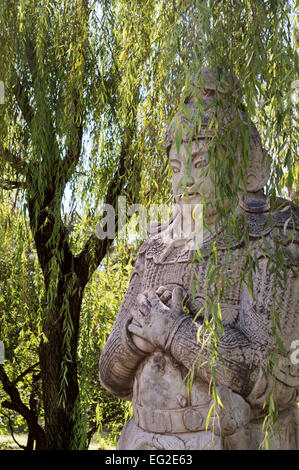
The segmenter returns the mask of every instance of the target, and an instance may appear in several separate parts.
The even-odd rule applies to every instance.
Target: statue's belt
[[[210,431],[219,436],[221,434],[218,417],[212,412],[207,428],[206,427],[207,417],[210,410],[211,404],[207,404],[195,407],[193,406],[177,409],[165,410],[159,410],[141,406],[133,402],[134,418],[137,425],[145,431],[152,433],[184,433],[202,431]],[[288,409],[280,412],[276,420],[281,423],[283,430],[288,424],[296,427],[298,435],[297,439],[299,439],[299,411],[297,406],[293,406]],[[264,417],[262,417],[251,424],[251,428],[255,428],[262,429]],[[299,440],[297,445],[299,447]]]
[[[203,405],[195,407],[188,407],[179,409],[165,410],[159,410],[141,406],[133,402],[134,416],[136,424],[144,430],[148,432],[163,433],[182,433],[200,431],[206,431],[206,421],[210,408],[210,404]],[[208,429],[212,426],[210,422]],[[210,421],[213,422],[213,416]]]

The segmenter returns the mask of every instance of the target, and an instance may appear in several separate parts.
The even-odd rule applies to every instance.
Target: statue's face
[[[184,204],[204,204],[204,213],[209,214],[213,213],[214,187],[210,177],[210,169],[208,163],[208,154],[209,140],[203,140],[192,141],[192,144],[181,143],[179,154],[175,146],[172,147],[169,154],[170,163],[173,170],[173,179],[172,186],[175,202],[180,206]]]

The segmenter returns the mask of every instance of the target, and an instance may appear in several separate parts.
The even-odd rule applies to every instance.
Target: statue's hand
[[[154,346],[146,340],[134,334],[132,334],[132,339],[135,345],[138,349],[144,353],[150,354],[150,353],[154,352],[155,348],[155,346]]]
[[[148,292],[144,294],[140,294],[137,298],[138,308],[131,311],[133,320],[128,329],[133,336],[134,341],[137,347],[135,337],[139,337],[149,343],[153,346],[153,350],[157,348],[164,350],[165,346],[173,325],[177,318],[182,314],[183,294],[183,289],[179,287],[175,288],[172,293],[162,285],[156,292]]]

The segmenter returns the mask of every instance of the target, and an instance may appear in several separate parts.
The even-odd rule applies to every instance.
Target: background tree
[[[8,194],[2,200],[2,204],[0,212],[0,284],[1,288],[0,317],[0,336],[5,345],[5,365],[0,365],[0,414],[13,434],[15,424],[20,425],[27,424],[28,434],[25,450],[32,450],[35,442],[35,449],[45,449],[46,443],[44,429],[40,426],[39,421],[43,416],[43,405],[41,391],[38,350],[40,335],[40,312],[43,307],[43,288],[41,272],[34,254],[33,243],[22,213],[16,209],[15,200],[9,198]]]
[[[45,426],[48,449],[83,448],[86,444],[86,433],[81,421],[81,411],[77,373],[77,352],[81,306],[85,287],[100,262],[106,254],[110,240],[101,241],[86,231],[77,252],[63,220],[63,200],[65,189],[80,186],[82,202],[89,211],[85,220],[91,233],[94,209],[102,201],[116,206],[117,196],[124,192],[133,200],[139,197],[142,160],[150,160],[145,150],[150,124],[156,131],[162,119],[153,120],[154,114],[161,108],[148,102],[143,90],[145,83],[149,83],[155,73],[150,56],[155,46],[152,35],[158,37],[161,32],[153,27],[161,6],[150,3],[144,5],[143,13],[150,20],[144,23],[137,3],[76,1],[72,2],[32,1],[1,2],[0,14],[1,30],[0,68],[6,91],[6,104],[1,110],[1,139],[0,150],[4,189],[23,188],[25,192],[25,206],[44,279],[45,299],[42,321],[43,334],[39,349],[45,416]],[[159,159],[151,167],[152,176],[159,170]],[[143,113],[148,113],[147,122],[141,119]],[[151,141],[156,138],[151,129]],[[161,16],[170,17],[167,11]]]
[[[44,290],[42,274],[27,221],[24,215],[16,205],[16,199],[11,197],[11,193],[6,192],[3,196],[0,214],[0,290],[1,294],[0,311],[0,338],[5,344],[5,364],[0,366],[0,434],[8,429],[16,443],[25,450],[42,449],[46,447],[45,434],[42,424],[44,417],[38,350],[39,343],[42,336],[41,325],[42,314],[44,307]],[[98,361],[104,342],[111,329],[123,295],[126,289],[131,269],[131,263],[137,248],[123,243],[114,248],[106,262],[102,263],[87,286],[82,306],[80,323],[81,331],[78,343],[78,376],[82,407],[86,411],[85,418],[88,445],[94,433],[98,430],[109,431],[109,441],[115,442],[130,410],[126,403],[111,396],[98,383]],[[17,434],[27,432],[27,445],[20,444]]]

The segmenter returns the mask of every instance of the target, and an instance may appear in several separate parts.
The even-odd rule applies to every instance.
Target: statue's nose
[[[194,179],[190,173],[185,173],[184,178],[184,182],[187,187],[192,187],[194,184]]]

